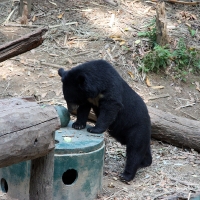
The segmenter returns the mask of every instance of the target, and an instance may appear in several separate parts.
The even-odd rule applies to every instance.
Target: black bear
[[[103,60],[96,60],[87,62],[77,66],[66,72],[62,67],[57,71],[62,78],[63,88],[63,94],[68,106],[69,112],[77,108],[77,119],[72,126],[75,129],[81,129],[85,128],[89,113],[92,108],[97,118],[95,126],[87,129],[88,132],[95,133],[102,133],[107,130],[109,134],[122,144],[126,146],[126,163],[124,171],[120,176],[121,180],[126,182],[132,180],[134,177],[138,168],[146,167],[152,164],[152,159],[150,146],[151,128],[151,123],[147,108],[141,97],[127,84],[113,67],[107,62]]]

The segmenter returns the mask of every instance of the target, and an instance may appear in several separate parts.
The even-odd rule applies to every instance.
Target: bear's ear
[[[65,72],[63,68],[61,68],[58,70],[58,74],[62,77],[64,73]]]

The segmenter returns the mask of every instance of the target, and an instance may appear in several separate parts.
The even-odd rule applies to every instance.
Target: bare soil
[[[143,54],[148,46],[148,41],[144,38],[138,38],[137,33],[146,30],[146,26],[156,14],[156,3],[149,1],[118,1],[118,7],[107,4],[102,0],[89,1],[85,0],[69,1],[60,0],[56,1],[39,1],[35,0],[29,18],[29,24],[25,27],[20,25],[20,19],[15,11],[5,26],[1,25],[0,34],[0,45],[13,40],[41,26],[49,26],[49,31],[45,34],[46,39],[41,46],[26,53],[0,63],[0,99],[22,96],[34,96],[39,103],[66,105],[62,95],[61,82],[57,72],[59,67],[69,69],[80,63],[95,59],[105,59],[112,63],[122,76],[136,92],[140,94],[147,104],[173,114],[195,120],[200,120],[200,92],[197,87],[200,82],[199,75],[188,74],[186,83],[176,79],[171,74],[163,71],[157,74],[150,74],[146,75],[139,73],[138,64],[135,59],[137,54]],[[128,184],[120,182],[117,175],[123,170],[125,159],[125,148],[105,133],[106,147],[105,164],[103,182],[103,190],[98,199],[109,200],[178,199],[189,199],[191,194],[200,192],[200,155],[196,151],[176,147],[159,141],[151,140],[153,158],[153,164],[149,167],[140,169],[133,181]],[[191,6],[187,5],[166,3],[166,9],[170,44],[175,45],[181,36],[188,46],[200,49],[200,5]],[[10,1],[0,1],[0,23],[3,24],[10,13],[12,5]],[[191,37],[188,26],[196,31],[196,35]],[[164,86],[163,89],[155,89],[150,86]],[[146,83],[146,77],[150,81],[150,85]],[[141,40],[138,47],[137,40]],[[162,98],[158,95],[166,96]]]

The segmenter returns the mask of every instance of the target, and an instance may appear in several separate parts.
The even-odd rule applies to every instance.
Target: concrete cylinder
[[[57,142],[55,151],[54,186],[54,195],[55,199],[66,199],[81,200],[94,200],[100,192],[102,187],[103,168],[104,148],[104,141],[103,134],[92,134],[88,132],[84,129],[78,131],[71,128],[71,122],[67,128],[62,128],[56,132],[55,137],[56,142]]]

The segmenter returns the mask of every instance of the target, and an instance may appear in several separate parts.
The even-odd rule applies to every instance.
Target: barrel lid
[[[97,150],[98,149],[104,144],[104,135],[102,134],[94,134],[87,132],[87,128],[90,126],[88,124],[85,129],[79,130],[73,129],[72,126],[73,121],[70,121],[67,127],[61,128],[55,132],[55,139],[56,143],[55,148],[55,152],[56,154],[60,154],[81,153],[86,153]]]

